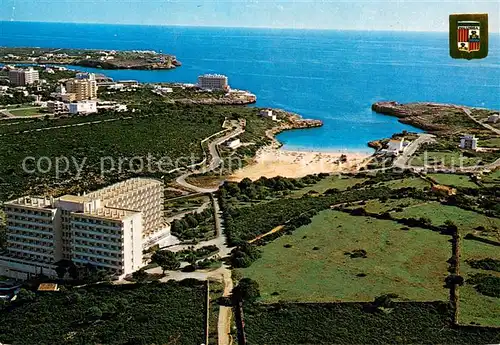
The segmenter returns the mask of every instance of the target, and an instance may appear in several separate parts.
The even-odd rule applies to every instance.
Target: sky
[[[303,0],[299,1],[289,0],[0,0],[0,21],[11,21],[67,22],[125,24],[203,26],[293,28],[363,30],[428,31],[448,31],[448,16],[452,13],[489,13],[489,32],[500,32],[500,1],[494,0],[473,1],[469,0],[414,1],[400,0],[351,1],[345,0]]]

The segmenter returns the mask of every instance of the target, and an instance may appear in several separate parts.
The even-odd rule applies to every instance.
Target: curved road
[[[176,179],[177,183],[187,189],[199,193],[211,193],[216,192],[217,188],[210,189],[198,187],[188,183],[186,178],[196,173],[204,173],[215,169],[220,166],[222,160],[218,150],[218,146],[227,141],[244,133],[244,125],[240,122],[233,131],[220,138],[216,139],[208,144],[209,152],[210,162],[197,171],[189,172],[184,173]],[[168,277],[163,279],[170,280],[170,279],[181,280],[187,278],[193,278],[205,280],[210,278],[220,280],[224,283],[224,291],[223,296],[228,297],[230,296],[233,286],[231,275],[231,271],[227,265],[223,264],[221,268],[211,272],[198,272],[186,273],[177,271],[169,273]],[[208,245],[216,245],[219,250],[218,255],[222,258],[229,256],[232,249],[227,246],[223,230],[223,222],[217,198],[212,195],[216,233],[218,235],[214,239],[196,244],[195,249]],[[219,307],[218,330],[218,345],[228,345],[232,344],[230,329],[232,313],[232,307],[221,306]],[[176,252],[188,246],[175,246],[168,249]]]

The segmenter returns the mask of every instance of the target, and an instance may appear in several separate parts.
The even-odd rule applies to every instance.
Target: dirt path
[[[253,239],[249,241],[248,242],[248,243],[252,243],[271,234],[275,233],[283,229],[284,225],[279,225],[268,232],[260,235]]]
[[[232,336],[230,335],[231,327],[232,307],[220,306],[219,310],[218,329],[218,345],[231,345],[233,342]],[[224,290],[223,297],[229,297],[233,288],[233,284],[231,276],[231,272],[228,268],[223,273]]]

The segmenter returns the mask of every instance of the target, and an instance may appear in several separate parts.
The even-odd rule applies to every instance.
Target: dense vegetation
[[[33,98],[29,96],[25,96],[22,92],[15,92],[10,95],[4,95],[0,96],[0,106],[5,105],[29,103],[33,101]]]
[[[225,106],[218,107],[182,105],[167,105],[162,102],[149,104],[134,113],[108,114],[49,120],[43,120],[0,126],[0,160],[2,164],[0,168],[0,200],[4,200],[28,193],[37,194],[51,193],[56,194],[81,192],[95,189],[113,182],[135,176],[160,177],[173,168],[198,162],[204,157],[199,141],[220,130],[225,116],[247,117],[249,122],[257,110],[249,108]],[[47,157],[51,160],[52,168],[48,173],[35,172],[34,174],[23,172],[22,161],[29,156],[36,158]],[[70,163],[69,170],[60,174],[58,179],[55,175],[55,157],[67,157]],[[113,121],[40,131],[35,129],[104,120],[114,120]],[[112,169],[110,161],[104,157],[111,157],[115,160],[114,170],[109,170],[101,177],[101,162],[105,169]],[[77,169],[75,163],[84,164],[80,179],[76,179]],[[37,169],[31,160],[27,165],[27,169]],[[43,170],[48,168],[48,161],[42,161]],[[140,169],[139,158],[143,161],[144,169]],[[19,131],[29,131],[21,134],[15,134]],[[60,163],[62,169],[65,163]]]
[[[299,225],[303,225],[303,219],[300,217],[305,214],[312,216],[317,212],[326,209],[335,204],[363,200],[382,198],[387,198],[391,196],[397,196],[402,197],[410,193],[415,194],[421,193],[413,188],[405,188],[397,190],[392,190],[382,187],[376,188],[354,189],[341,192],[337,190],[327,190],[324,195],[316,196],[304,196],[298,199],[288,198],[279,199],[246,207],[240,208],[235,207],[231,202],[221,199],[221,208],[224,212],[225,226],[225,230],[228,240],[231,245],[236,245],[244,241],[251,240],[260,235],[269,231],[275,227],[281,225],[285,225],[291,222]]]
[[[238,183],[232,182],[226,182],[219,188],[219,193],[222,198],[235,198],[241,201],[261,200],[265,200],[271,197],[275,197],[285,195],[292,190],[299,189],[318,182],[329,174],[320,174],[316,175],[310,175],[300,178],[285,178],[280,176],[271,178],[262,177],[254,182],[247,177]]]
[[[412,303],[395,303],[388,309],[381,311],[375,308],[373,304],[367,303],[301,304],[285,303],[266,305],[257,304],[246,306],[244,315],[246,336],[249,344],[277,344],[282,345],[311,344],[391,344],[395,343],[404,344],[476,344],[497,343],[500,336],[500,329],[495,329],[464,327],[452,327],[450,321],[450,312],[448,304],[443,302],[425,303]]]
[[[468,260],[467,263],[473,268],[487,270],[491,270],[495,271],[500,272],[500,260],[489,258],[484,258],[486,259],[476,260]]]
[[[199,240],[215,235],[215,228],[213,210],[212,208],[207,208],[200,212],[196,212],[185,215],[182,219],[173,220],[171,227],[171,233],[182,241],[191,240]]]
[[[188,280],[179,283],[175,282],[115,286],[99,285],[50,293],[26,294],[11,304],[2,307],[0,311],[0,342],[18,345],[33,344],[93,344],[97,343],[108,344],[181,344],[190,345],[203,343],[204,325],[204,283]]]
[[[490,275],[482,274],[476,274],[467,280],[467,283],[473,285],[476,290],[482,294],[487,296],[496,297],[500,298],[500,277]]]

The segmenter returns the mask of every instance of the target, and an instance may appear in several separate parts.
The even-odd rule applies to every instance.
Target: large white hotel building
[[[122,278],[144,266],[143,257],[144,243],[150,242],[151,237],[169,229],[163,221],[163,208],[164,188],[161,182],[153,179],[133,178],[82,196],[66,195],[55,199],[51,198],[22,197],[5,203],[4,207],[7,218],[7,250],[0,257],[0,275],[21,279],[27,279],[32,275],[42,273],[49,276],[55,276],[55,263],[63,259],[71,260],[77,264],[89,264],[105,269],[115,277]]]

